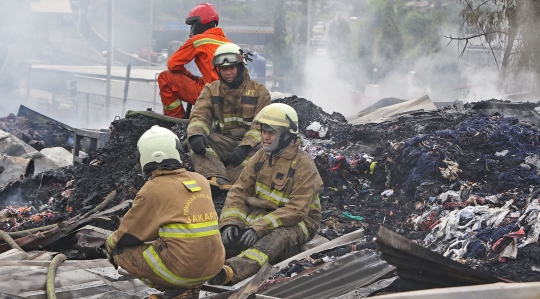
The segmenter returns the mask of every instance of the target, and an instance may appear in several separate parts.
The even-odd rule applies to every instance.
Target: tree
[[[419,43],[425,36],[427,30],[431,24],[429,19],[422,15],[418,10],[412,10],[407,13],[404,20],[403,27],[405,30],[412,38],[411,43]]]
[[[537,90],[540,85],[540,62],[538,48],[540,44],[540,39],[537,33],[537,29],[540,22],[540,0],[458,0],[463,7],[464,27],[471,30],[467,32],[461,32],[461,37],[447,37],[452,41],[458,41],[462,47],[462,54],[476,43],[482,46],[491,56],[499,71],[499,84],[506,92],[513,92],[524,89]],[[500,56],[498,52],[503,52]]]
[[[379,74],[383,75],[396,68],[403,56],[404,44],[402,36],[396,21],[396,17],[394,12],[393,1],[388,1],[381,15],[381,34],[378,43],[378,56]]]

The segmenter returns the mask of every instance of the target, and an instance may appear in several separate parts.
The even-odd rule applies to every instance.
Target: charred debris
[[[365,241],[346,250],[377,249],[376,234],[382,226],[430,250],[493,276],[518,282],[540,280],[540,248],[537,241],[540,233],[540,138],[539,121],[534,112],[535,104],[517,104],[495,100],[461,105],[455,104],[432,111],[415,111],[399,115],[380,123],[352,125],[339,113],[328,114],[308,100],[293,96],[276,100],[293,106],[299,112],[299,126],[304,150],[312,155],[325,184],[321,197],[323,217],[319,234],[331,240],[359,229],[364,229]],[[186,125],[138,115],[113,121],[110,126],[110,138],[105,146],[90,154],[82,163],[46,172],[15,181],[0,193],[0,229],[14,236],[23,236],[25,231],[57,224],[60,228],[67,224],[77,226],[76,218],[93,211],[109,209],[123,203],[127,203],[106,216],[92,219],[92,225],[113,231],[143,182],[136,154],[136,143],[141,134],[153,125],[167,127],[177,134],[182,142],[186,139]],[[36,126],[27,118],[10,115],[0,119],[0,129],[13,134],[34,147],[61,146],[71,151],[69,132],[46,123]],[[73,241],[66,237],[50,242],[45,248],[65,253],[68,259],[95,259],[99,254],[73,250]],[[215,207],[220,213],[226,194],[222,193],[214,196]],[[192,170],[189,153],[184,153],[183,159],[187,169]]]

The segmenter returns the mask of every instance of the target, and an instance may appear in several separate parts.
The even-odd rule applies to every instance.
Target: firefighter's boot
[[[219,177],[211,177],[208,181],[211,187],[214,188],[225,191],[230,189],[232,186],[232,185],[227,179]]]
[[[226,265],[224,265],[218,274],[217,274],[212,278],[208,281],[208,284],[213,285],[225,285],[229,283],[232,279],[234,274],[232,268]]]

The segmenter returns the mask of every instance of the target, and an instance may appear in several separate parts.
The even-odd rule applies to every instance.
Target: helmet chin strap
[[[263,145],[262,147],[264,151],[269,153],[270,154],[269,161],[269,165],[272,165],[272,159],[273,155],[276,155],[280,153],[289,145],[291,144],[294,139],[294,135],[290,133],[288,129],[285,132],[279,133],[279,135],[276,134],[276,138],[272,143],[272,144],[267,147]]]
[[[191,27],[190,32],[190,37],[192,37],[195,35],[201,34],[205,32],[207,30],[216,26],[214,21],[206,24],[203,24],[199,22],[195,22]]]

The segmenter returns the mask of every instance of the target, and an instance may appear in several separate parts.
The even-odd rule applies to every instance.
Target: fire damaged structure
[[[263,267],[256,276],[229,287],[204,285],[201,297],[216,298],[398,298],[450,297],[437,293],[442,287],[455,298],[470,298],[474,295],[489,296],[497,289],[502,298],[523,298],[540,290],[540,217],[540,117],[536,103],[514,103],[497,100],[463,104],[458,102],[435,110],[404,108],[403,102],[392,114],[391,107],[385,107],[385,118],[374,121],[347,119],[339,113],[328,114],[307,99],[294,96],[273,100],[292,106],[298,112],[301,149],[312,155],[325,187],[320,193],[322,220],[317,235],[299,254],[291,253],[279,264]],[[117,226],[144,182],[137,156],[137,139],[154,124],[171,129],[183,143],[187,137],[187,123],[156,116],[151,113],[129,113],[125,118],[113,120],[108,129],[109,140],[73,165],[52,168],[38,173],[24,171],[4,184],[0,192],[0,255],[0,298],[45,298],[52,292],[64,298],[144,298],[157,292],[108,264],[99,246]],[[36,120],[23,116],[0,117],[0,135],[19,140],[36,150],[51,147],[61,147],[69,151],[75,147],[72,136],[74,130],[49,121],[36,125]],[[212,194],[215,207],[220,214],[227,192]],[[187,170],[193,171],[189,151],[184,151],[182,159]],[[55,267],[56,279],[47,275],[46,267]],[[1,157],[10,156],[4,148]]]

